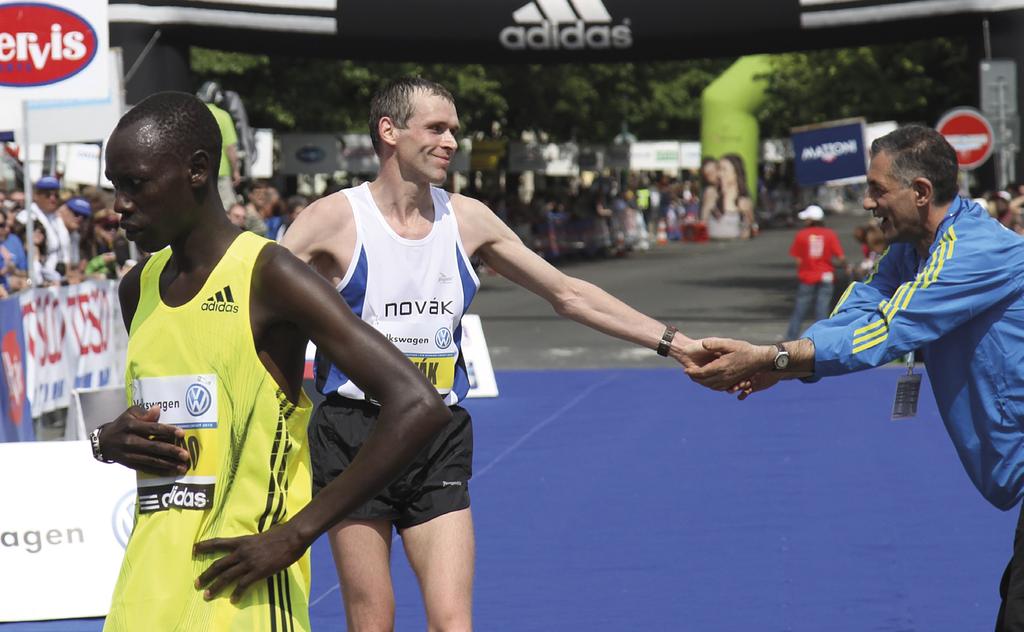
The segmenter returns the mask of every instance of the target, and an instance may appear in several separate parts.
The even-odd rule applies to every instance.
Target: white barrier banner
[[[71,388],[93,388],[123,384],[125,337],[115,283],[110,281],[88,281],[74,286],[36,289],[19,294],[28,354],[26,379],[33,417],[68,406]]]
[[[679,162],[681,150],[679,141],[646,141],[630,144],[630,169],[638,171],[674,171],[680,168]]]
[[[125,546],[133,524],[136,480],[134,472],[124,467],[99,463],[93,459],[87,441],[0,443],[0,478],[6,482],[0,488],[0,559],[0,595],[0,621],[22,621],[103,616],[107,614]]]
[[[70,332],[68,339],[72,354],[77,356],[74,374],[74,388],[95,388],[120,384],[123,380],[124,355],[118,351],[115,339],[119,333],[124,333],[116,287],[113,282],[88,282],[65,288],[65,319]]]
[[[33,418],[68,405],[70,393],[70,364],[65,356],[65,341],[66,329],[60,307],[59,291],[55,289],[38,289],[21,293],[20,298],[26,346],[28,352],[26,378],[27,390]]]
[[[497,397],[499,393],[497,384],[481,322],[480,316],[473,314],[466,314],[461,318],[462,334],[462,352],[465,360],[470,387],[466,398]]]

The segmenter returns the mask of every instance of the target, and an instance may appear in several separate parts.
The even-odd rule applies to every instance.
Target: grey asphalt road
[[[568,274],[590,281],[646,314],[677,326],[690,337],[729,336],[766,344],[783,338],[793,304],[796,286],[795,263],[787,254],[797,228],[768,230],[749,242],[670,243],[620,259],[565,262],[558,267]],[[671,366],[649,350],[604,335],[557,316],[548,303],[503,278],[482,273],[480,290],[469,311],[480,315],[495,369],[635,367]],[[859,210],[827,217],[826,225],[836,231],[851,263],[861,260],[861,250],[851,234],[856,226],[870,220],[866,213]]]

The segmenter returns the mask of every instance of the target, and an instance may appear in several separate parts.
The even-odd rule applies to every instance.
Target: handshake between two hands
[[[697,383],[714,390],[738,393],[738,399],[743,400],[755,392],[764,390],[774,385],[784,377],[783,373],[774,370],[774,360],[777,350],[774,346],[757,346],[745,341],[723,338],[706,338],[701,340],[691,340],[684,345],[677,359],[683,365],[688,376]]]

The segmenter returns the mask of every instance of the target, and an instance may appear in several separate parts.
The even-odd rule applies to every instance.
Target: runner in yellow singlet
[[[422,374],[381,335],[354,316],[335,291],[308,267],[271,241],[238,230],[228,220],[215,189],[220,140],[215,120],[201,101],[185,93],[159,93],[139,103],[122,118],[107,145],[107,176],[115,186],[116,206],[129,239],[154,255],[124,277],[119,294],[129,337],[126,379],[129,409],[93,434],[94,456],[126,465],[139,471],[136,522],[126,553],[104,630],[308,631],[309,564],[304,553],[316,537],[386,485],[449,420],[450,414]],[[354,466],[310,503],[311,488],[306,430],[311,405],[301,388],[305,345],[309,338],[382,402],[381,423]],[[214,564],[214,554],[193,552],[196,541],[229,539],[229,554]],[[219,579],[205,590],[196,587],[196,578],[213,566]],[[222,591],[234,585],[231,599]]]

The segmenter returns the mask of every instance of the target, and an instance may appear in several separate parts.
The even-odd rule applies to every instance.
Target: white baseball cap
[[[811,204],[802,211],[798,213],[797,217],[801,220],[822,221],[826,215],[820,206]]]

